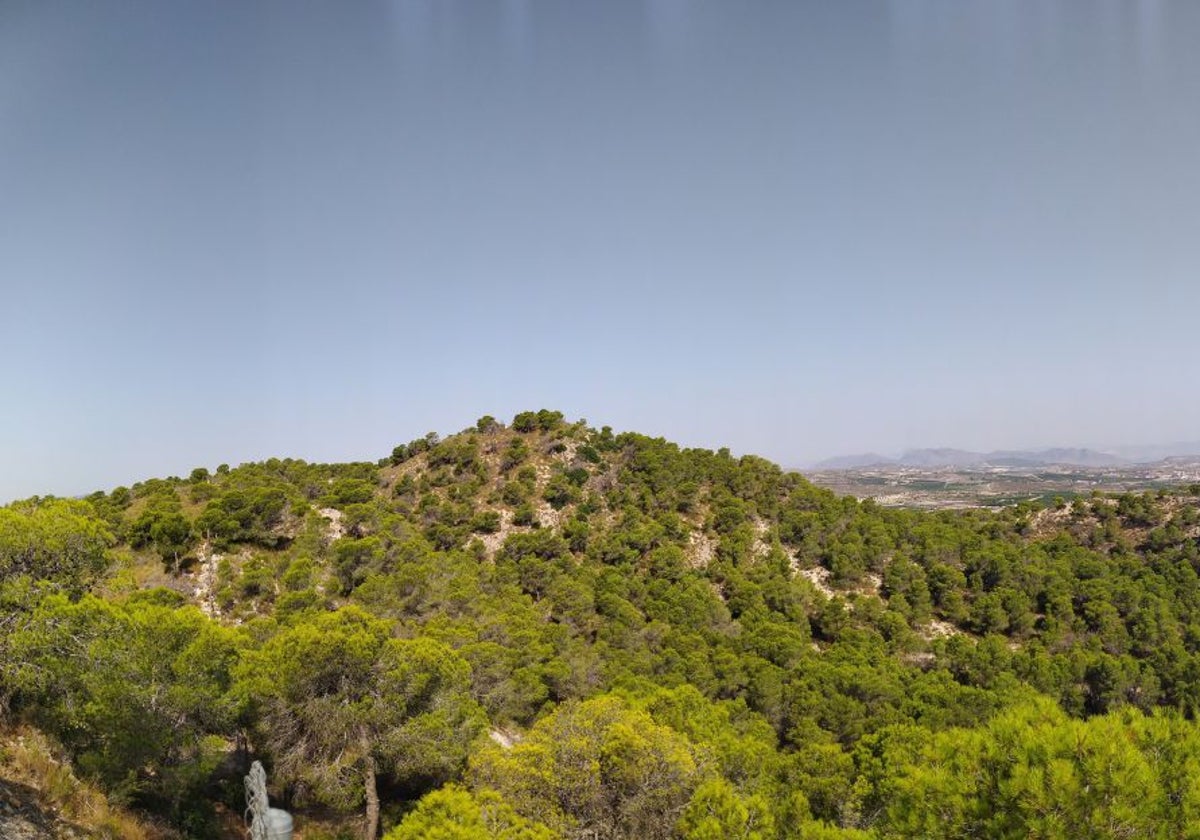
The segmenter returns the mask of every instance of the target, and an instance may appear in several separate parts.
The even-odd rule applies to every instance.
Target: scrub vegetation
[[[222,819],[243,809],[241,775],[256,757],[267,765],[274,801],[296,812],[304,840],[338,834],[395,840],[719,840],[858,840],[862,838],[1200,838],[1200,488],[1076,499],[1068,504],[934,512],[892,509],[827,492],[761,458],[689,448],[636,434],[614,434],[545,410],[518,414],[507,426],[490,417],[444,440],[433,434],[398,446],[381,462],[326,465],[279,459],[141,483],[76,500],[33,498],[0,509],[0,676],[7,733],[36,733],[78,782],[105,792],[112,814],[135,811],[176,837],[223,837]]]

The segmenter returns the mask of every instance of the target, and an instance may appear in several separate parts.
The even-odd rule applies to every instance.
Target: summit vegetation
[[[379,462],[328,465],[276,459],[143,482],[78,499],[33,498],[0,508],[0,685],[7,731],[38,732],[73,775],[177,838],[230,836],[222,817],[243,810],[241,776],[254,758],[267,765],[273,801],[296,812],[300,836],[406,840],[886,840],[890,838],[1200,838],[1200,487],[977,510],[914,512],[838,496],[757,457],[679,447],[662,439],[589,427],[546,409],[400,445]]]

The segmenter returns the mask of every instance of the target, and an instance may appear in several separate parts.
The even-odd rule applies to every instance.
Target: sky
[[[896,0],[892,2],[539,2],[533,0],[199,3],[2,0],[0,13],[0,501],[36,494],[68,495],[274,456],[320,461],[377,460],[402,441],[544,406],[590,422],[797,465],[842,453],[936,445],[977,449],[1160,443],[1200,436],[1200,4],[1186,0]]]

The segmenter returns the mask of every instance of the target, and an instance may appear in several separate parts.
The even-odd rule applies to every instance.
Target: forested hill
[[[71,500],[35,498],[0,509],[0,678],[8,729],[44,733],[74,775],[153,819],[154,830],[114,821],[109,836],[221,837],[221,814],[242,811],[240,775],[253,757],[267,764],[274,797],[295,811],[304,840],[385,832],[389,839],[579,840],[1042,837],[1200,838],[1200,489],[1078,500],[1062,507],[930,512],[886,509],[822,490],[760,458],[678,447],[663,440],[590,428],[543,410],[401,445],[380,462],[321,466],[292,459],[209,469]]]

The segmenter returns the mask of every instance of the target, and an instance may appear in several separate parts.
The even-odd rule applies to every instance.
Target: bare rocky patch
[[[880,575],[873,573],[868,573],[863,576],[863,582],[855,589],[861,594],[878,598],[881,597],[882,579]]]
[[[501,520],[499,528],[496,532],[488,534],[480,534],[476,537],[483,545],[489,558],[493,558],[510,535],[518,530],[518,527],[512,524],[512,512],[502,508],[497,510]]]
[[[689,543],[685,553],[689,564],[694,569],[704,569],[710,564],[715,556],[717,545],[716,541],[702,531],[692,531],[689,535]]]
[[[760,559],[767,557],[771,550],[771,546],[767,539],[770,533],[770,526],[765,520],[760,517],[755,517],[753,523],[755,537],[752,549],[753,558]]]
[[[830,571],[820,566],[807,569],[796,569],[793,561],[793,568],[796,574],[808,580],[816,590],[828,598],[832,598],[837,594],[828,583],[830,576]]]
[[[936,619],[931,619],[928,623],[921,627],[918,632],[920,636],[927,641],[954,636],[964,635],[962,631],[952,624],[948,622]]]
[[[501,727],[492,727],[488,733],[488,737],[495,743],[504,749],[509,749],[523,740],[521,734],[513,729]]]
[[[542,527],[559,528],[561,524],[564,514],[564,510],[557,510],[547,502],[540,500],[535,507],[535,513],[537,521]]]
[[[329,542],[332,542],[342,538],[345,534],[345,529],[342,524],[343,512],[335,508],[330,507],[326,508],[322,508],[317,511],[320,515],[330,521],[326,531],[326,537]]]
[[[194,593],[194,597],[201,611],[210,618],[218,618],[221,614],[216,598],[217,571],[222,555],[213,551],[211,545],[206,541],[201,546],[198,552],[198,569]]]

